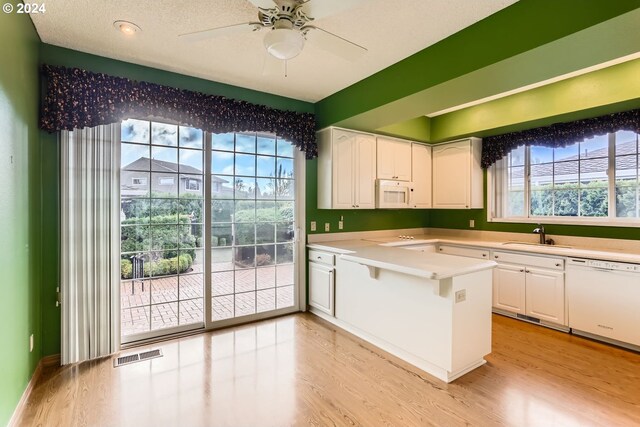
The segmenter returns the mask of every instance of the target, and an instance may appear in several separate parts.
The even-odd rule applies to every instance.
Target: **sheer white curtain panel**
[[[119,198],[120,172],[120,123],[60,133],[61,154],[61,273],[62,313],[62,340],[61,357],[63,365],[108,355],[118,351],[120,344],[120,327],[119,286],[120,278],[119,255],[120,233],[120,202]]]

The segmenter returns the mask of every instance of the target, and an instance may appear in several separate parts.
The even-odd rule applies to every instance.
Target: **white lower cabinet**
[[[334,255],[326,252],[311,250],[309,252],[309,305],[323,312],[333,316],[335,311],[335,300],[334,291],[335,287],[334,268]]]
[[[493,307],[499,310],[524,315],[548,322],[563,326],[567,326],[565,304],[564,259],[494,251],[492,258],[500,264],[494,269],[493,286]]]

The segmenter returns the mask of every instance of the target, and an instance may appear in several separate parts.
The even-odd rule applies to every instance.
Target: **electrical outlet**
[[[35,335],[31,334],[29,340],[30,353],[31,352],[32,352],[34,348],[34,336]]]
[[[338,228],[339,230],[343,230],[344,226],[344,222],[342,220],[338,222]]]
[[[469,226],[470,228],[474,228],[475,226],[475,220],[471,219],[470,221],[469,219]]]
[[[455,294],[455,302],[458,303],[462,302],[466,300],[466,289],[462,289],[464,290],[457,291]]]
[[[330,230],[330,223],[325,223],[324,227],[324,231],[327,232],[331,231]]]
[[[311,221],[310,226],[310,230],[312,231],[316,231],[317,229],[317,225],[316,221]]]

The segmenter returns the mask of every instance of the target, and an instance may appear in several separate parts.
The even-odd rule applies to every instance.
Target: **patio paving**
[[[204,313],[203,299],[204,293],[204,276],[202,264],[193,266],[191,271],[180,275],[121,282],[121,327],[123,337],[160,329],[203,322]],[[234,269],[234,263],[216,263],[212,270],[212,320],[214,321],[258,313],[292,306],[294,295],[293,283],[294,273],[294,264],[287,264],[246,269]]]

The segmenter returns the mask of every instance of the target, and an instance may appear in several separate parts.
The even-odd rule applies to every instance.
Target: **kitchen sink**
[[[507,242],[502,243],[502,245],[523,245],[530,246],[554,248],[564,248],[569,249],[573,248],[571,246],[561,245],[552,245],[536,243],[528,242],[509,241]]]

